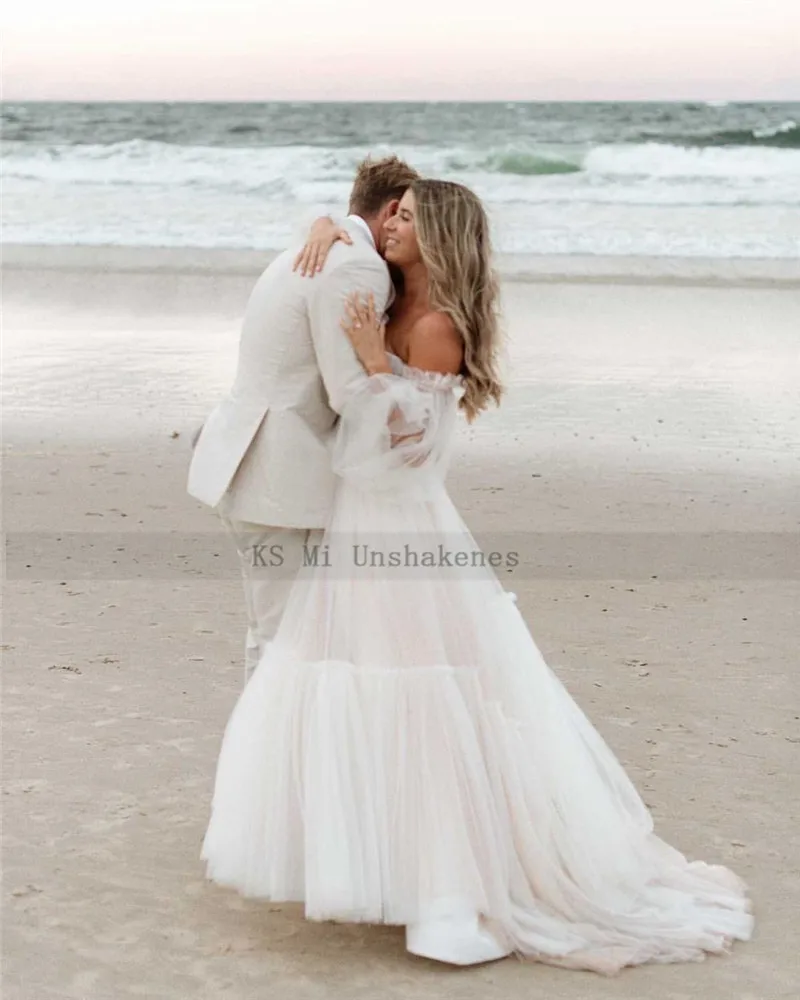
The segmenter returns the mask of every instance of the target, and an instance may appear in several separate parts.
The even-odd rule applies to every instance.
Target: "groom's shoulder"
[[[263,263],[259,272],[257,284],[262,284],[276,275],[291,272],[295,253],[289,249],[285,249],[276,253],[271,254]]]
[[[325,295],[329,294],[338,295],[345,291],[361,287],[370,288],[378,298],[388,297],[391,281],[387,264],[371,245],[363,242],[359,245],[354,242],[352,246],[338,241],[331,249],[321,271],[313,279],[317,294]]]
[[[370,238],[365,232],[363,227],[351,219],[345,219],[340,224],[349,233],[352,242],[348,244],[340,240],[333,245],[323,267],[322,274],[329,273],[343,269],[354,270],[363,269],[375,272],[388,272],[388,266],[376,249]]]
[[[322,273],[331,272],[340,268],[355,268],[362,267],[372,269],[386,269],[387,265],[383,259],[371,245],[359,237],[351,245],[339,240],[333,245],[323,266]]]

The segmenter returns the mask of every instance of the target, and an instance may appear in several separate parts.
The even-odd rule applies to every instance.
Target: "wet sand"
[[[8,547],[4,635],[4,998],[320,998],[641,999],[777,1000],[794,996],[800,971],[795,925],[800,899],[799,782],[800,708],[797,655],[800,385],[800,287],[783,271],[672,267],[558,276],[549,265],[503,285],[509,331],[508,397],[503,409],[462,430],[450,480],[453,495],[480,541],[517,544],[525,558],[508,580],[545,655],[630,772],[652,810],[659,834],[691,856],[730,865],[751,884],[757,920],[755,940],[700,965],[629,969],[613,980],[511,961],[456,971],[406,956],[401,928],[306,924],[298,907],[243,900],[204,881],[199,855],[221,734],[241,681],[242,599],[231,553],[213,515],[184,494],[190,433],[230,382],[239,322],[257,261],[177,253],[36,252],[10,249],[4,288],[4,525]]]

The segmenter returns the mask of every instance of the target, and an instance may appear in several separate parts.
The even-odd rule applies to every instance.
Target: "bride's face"
[[[399,204],[397,212],[384,223],[384,256],[386,260],[398,266],[409,266],[421,260],[415,227],[415,200],[412,192],[409,188],[404,194]]]

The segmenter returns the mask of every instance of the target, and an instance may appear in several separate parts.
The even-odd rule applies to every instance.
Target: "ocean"
[[[495,249],[508,254],[566,254],[788,259],[800,257],[800,103],[321,103],[5,104],[2,113],[3,238],[5,243],[279,249],[318,211],[344,212],[355,165],[365,156],[397,152],[425,175],[462,181],[485,200],[492,222]]]

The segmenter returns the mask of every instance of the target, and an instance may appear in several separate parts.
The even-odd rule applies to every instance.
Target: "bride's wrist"
[[[336,228],[336,221],[329,215],[324,215],[316,218],[312,223],[310,231],[311,235],[314,236],[325,234]]]
[[[388,356],[384,350],[361,360],[362,364],[368,375],[386,374],[390,374],[392,370],[389,361]]]

